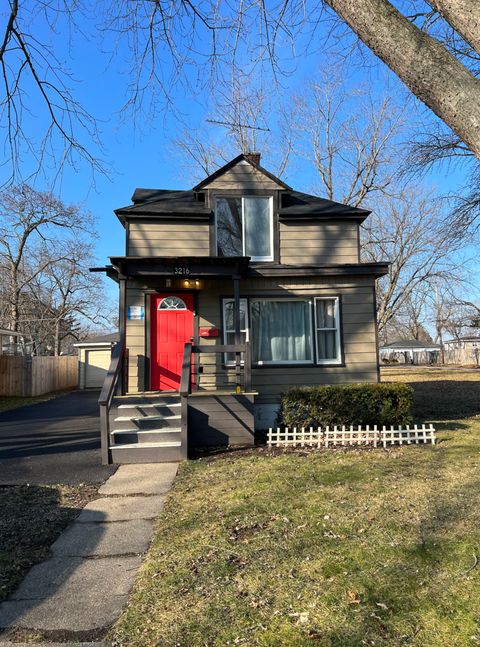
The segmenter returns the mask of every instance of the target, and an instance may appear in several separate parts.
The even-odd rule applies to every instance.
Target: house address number
[[[190,268],[188,267],[174,267],[174,274],[177,275],[189,275],[190,273]]]

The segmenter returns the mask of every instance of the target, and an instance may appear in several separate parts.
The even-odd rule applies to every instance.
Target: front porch
[[[181,373],[180,387],[178,392],[157,391],[128,393],[128,352],[120,340],[114,349],[111,364],[99,400],[100,409],[102,460],[103,464],[118,463],[143,463],[180,461],[188,458],[188,447],[215,446],[250,446],[254,444],[254,401],[256,393],[251,390],[251,364],[249,343],[237,345],[196,346],[190,342],[185,342]],[[235,390],[198,390],[192,368],[198,364],[193,357],[202,353],[222,354],[234,353],[237,359],[235,369]]]

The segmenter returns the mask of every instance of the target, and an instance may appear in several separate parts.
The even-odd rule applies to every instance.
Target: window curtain
[[[312,346],[311,317],[309,303],[301,301],[274,301],[261,300],[251,302],[251,317],[253,356],[254,362],[296,362],[312,360]]]
[[[270,258],[272,254],[270,235],[270,198],[254,198],[244,197],[245,244],[246,254],[256,258]]]
[[[336,301],[333,299],[319,299],[316,301],[317,315],[317,336],[318,356],[319,360],[337,359],[337,344],[338,326],[335,315]]]

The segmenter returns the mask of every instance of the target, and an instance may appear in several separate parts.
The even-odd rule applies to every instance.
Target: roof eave
[[[354,220],[361,223],[372,213],[369,211],[361,210],[335,214],[336,213],[321,213],[323,212],[304,214],[302,213],[286,212],[279,210],[278,215],[280,221],[293,220],[298,221],[321,220]]]

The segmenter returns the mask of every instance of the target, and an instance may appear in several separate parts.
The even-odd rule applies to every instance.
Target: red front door
[[[182,364],[185,342],[191,341],[193,334],[193,294],[180,293],[178,294],[164,294],[152,296],[151,301],[151,390],[179,390],[180,385]]]

